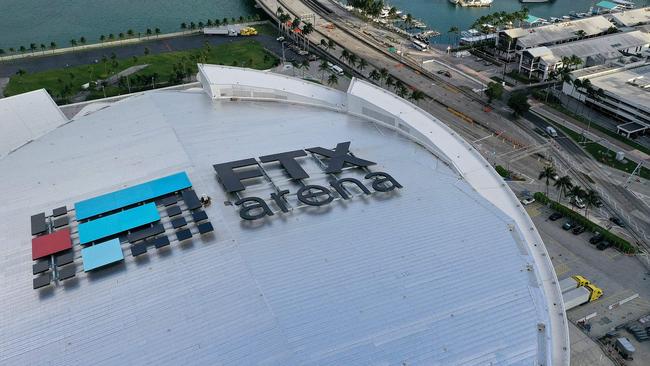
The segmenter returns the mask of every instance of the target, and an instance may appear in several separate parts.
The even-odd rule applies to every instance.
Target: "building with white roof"
[[[0,171],[12,172],[0,181],[0,266],[3,279],[0,283],[0,365],[50,364],[83,365],[93,364],[376,365],[569,365],[568,328],[560,290],[548,253],[528,214],[508,186],[474,148],[436,118],[391,93],[361,80],[353,80],[346,93],[311,82],[265,72],[200,64],[198,77],[203,88],[142,92],[99,109],[88,108],[65,124],[53,123],[11,151],[0,157]],[[4,133],[30,114],[48,109],[56,122],[60,113],[45,99],[36,104],[0,116]]]
[[[575,71],[571,74],[571,79],[589,80],[593,89],[601,93],[588,93],[586,88],[575,88],[572,84],[564,83],[563,88],[564,93],[571,96],[619,121],[618,132],[627,136],[646,133],[650,127],[650,63],[642,61],[626,65],[614,64],[602,65]]]
[[[560,22],[531,28],[519,28],[505,29],[500,31],[497,41],[497,46],[501,51],[520,54],[524,50],[544,46],[551,46],[564,43],[577,41],[581,39],[597,37],[606,34],[611,31],[613,24],[602,15],[564,22]]]
[[[613,13],[611,16],[614,23],[622,27],[633,27],[650,24],[650,7],[643,7],[643,8],[621,11],[623,12]]]
[[[617,33],[601,37],[548,47],[545,46],[524,50],[519,61],[519,72],[528,76],[543,80],[547,79],[551,71],[559,69],[563,66],[562,59],[566,57],[576,56],[583,62],[577,67],[588,67],[603,64],[621,57],[631,55],[642,55],[650,46],[650,34],[640,31]]]

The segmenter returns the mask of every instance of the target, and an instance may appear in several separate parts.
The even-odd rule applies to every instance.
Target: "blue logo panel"
[[[75,212],[77,220],[82,220],[125,207],[137,203],[153,199],[188,188],[192,186],[188,176],[185,172],[175,174],[148,182],[79,202],[75,203]]]
[[[114,235],[119,234],[131,229],[136,228],[154,222],[159,221],[160,217],[157,209],[155,203],[151,203],[133,208],[91,221],[80,224],[78,228],[80,244],[86,244]]]
[[[82,249],[83,264],[84,272],[87,272],[99,268],[103,266],[123,260],[124,258],[119,239],[115,239],[108,241],[88,247]]]

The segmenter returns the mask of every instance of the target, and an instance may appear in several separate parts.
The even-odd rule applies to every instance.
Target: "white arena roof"
[[[559,287],[543,242],[517,198],[479,153],[438,120],[396,96],[363,81],[353,80],[347,94],[302,80],[264,72],[200,64],[199,78],[204,89],[146,92],[77,118],[0,158],[0,170],[12,173],[0,181],[0,264],[3,279],[0,285],[0,364],[94,364],[355,365],[569,365],[568,329]],[[58,266],[38,276],[31,234],[41,221],[29,217],[44,211],[48,233],[57,222],[52,209],[66,205],[70,222],[55,233],[71,230],[71,265],[56,253]],[[161,178],[184,171],[196,193],[210,195],[212,203],[204,209],[215,231],[201,236],[190,192],[145,202],[144,196],[161,196]],[[138,229],[130,228],[129,236],[118,233],[132,211],[153,209],[153,215],[171,244],[136,256]],[[298,199],[305,185],[330,186],[332,179],[357,178],[370,192],[347,185],[348,200],[332,188],[330,203],[317,208]],[[218,177],[212,165],[254,158],[249,170],[264,173],[253,179],[241,179],[245,189],[228,194],[229,176],[221,170]],[[242,219],[237,199],[261,197],[274,215],[254,220]],[[290,180],[288,171],[267,156],[289,151],[297,156],[293,162],[309,176]],[[98,240],[82,251],[82,239],[117,226],[115,240]],[[179,242],[178,217],[183,217],[191,239]],[[387,172],[396,182],[382,184],[367,174]],[[268,197],[286,190],[286,210]],[[171,214],[170,198],[178,203],[181,213]],[[110,258],[112,265],[91,271],[95,265]],[[146,204],[127,206],[135,196]],[[39,245],[54,234],[36,236]],[[176,188],[185,189],[187,181],[180,179]],[[41,278],[55,274],[48,286]]]

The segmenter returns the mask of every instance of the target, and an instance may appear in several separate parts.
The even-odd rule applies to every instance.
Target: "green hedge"
[[[614,234],[583,216],[579,213],[574,211],[570,208],[563,205],[550,199],[542,192],[536,192],[534,195],[535,200],[543,204],[548,204],[554,210],[569,218],[580,225],[584,226],[589,231],[602,233],[604,239],[609,241],[620,250],[625,253],[635,253],[636,249],[633,245],[624,239]]]
[[[501,166],[496,164],[495,169],[499,175],[505,178],[509,178],[510,177],[510,173],[508,170]]]

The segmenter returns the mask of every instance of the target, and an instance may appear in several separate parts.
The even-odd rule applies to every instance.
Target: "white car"
[[[575,197],[571,200],[571,203],[577,207],[582,209],[586,207],[586,206],[582,200],[581,198]]]
[[[524,197],[521,201],[522,204],[527,205],[531,204],[536,201],[535,200],[533,197]]]

